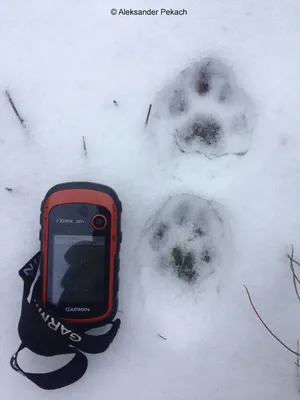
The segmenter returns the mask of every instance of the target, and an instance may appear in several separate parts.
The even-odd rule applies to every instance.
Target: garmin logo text
[[[44,321],[46,323],[47,327],[61,334],[62,336],[69,335],[69,339],[74,342],[79,342],[83,339],[79,335],[66,328],[60,321],[56,321],[53,317],[48,314],[40,307],[39,306],[37,302],[36,301],[36,306],[39,313],[41,317]]]
[[[65,311],[70,312],[89,312],[90,310],[90,308],[78,307],[69,307],[65,308]]]

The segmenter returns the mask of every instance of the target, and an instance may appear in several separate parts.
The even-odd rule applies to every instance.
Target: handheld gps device
[[[71,182],[57,185],[51,188],[47,193],[41,205],[41,228],[40,232],[41,252],[41,262],[40,266],[42,299],[44,306],[53,311],[67,322],[76,323],[84,323],[95,322],[99,325],[112,321],[115,316],[118,304],[119,272],[119,252],[122,239],[121,224],[122,205],[116,193],[112,188],[100,184],[84,182]]]

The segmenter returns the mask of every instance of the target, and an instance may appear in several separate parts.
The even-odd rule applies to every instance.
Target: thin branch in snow
[[[87,152],[87,148],[85,138],[83,135],[82,137],[83,145],[84,155],[86,158],[88,153]]]
[[[115,100],[113,100],[113,104],[117,107],[119,106],[118,102]]]
[[[297,372],[297,378],[298,392],[300,392],[300,378],[299,367],[300,369],[299,360],[299,356],[297,356],[297,360],[295,364],[296,364],[297,368],[296,374]],[[298,354],[300,350],[299,341],[300,340],[297,340],[297,350]]]
[[[21,124],[23,128],[27,133],[28,131],[28,129],[24,119],[21,117],[19,112],[16,107],[9,91],[7,90],[6,89],[5,93],[14,112]]]
[[[149,118],[151,113],[152,105],[151,103],[149,106],[149,107],[145,123],[145,128],[148,124]]]
[[[246,291],[251,305],[254,311],[261,322],[271,335],[283,346],[292,353],[298,356],[300,356],[300,354],[290,348],[277,337],[270,329],[263,320],[259,314],[253,303],[251,296],[247,287],[244,285]]]
[[[299,284],[300,284],[300,280],[297,276],[295,272],[295,278],[298,283]],[[288,257],[292,262],[296,262],[296,261],[292,259],[289,257]]]
[[[158,334],[159,337],[164,340],[167,340],[167,338],[166,338],[160,334]]]
[[[299,284],[299,279],[295,273],[294,267],[293,264],[294,249],[292,244],[292,248],[291,257],[287,257],[290,259],[290,268],[292,272],[293,276],[293,282],[295,290],[297,296],[299,301],[300,301],[300,297],[297,285],[297,281]]]
[[[294,259],[290,257],[292,256],[288,255],[287,256],[291,261],[292,259],[292,263],[293,261],[296,265],[300,266],[300,263]],[[300,281],[299,282],[300,284]]]

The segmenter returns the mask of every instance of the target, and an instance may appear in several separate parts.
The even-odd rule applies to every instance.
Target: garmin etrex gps
[[[105,324],[114,319],[118,307],[119,268],[119,258],[120,244],[122,240],[121,225],[121,219],[122,205],[115,191],[107,186],[95,183],[81,182],[71,182],[57,185],[51,188],[47,193],[41,205],[41,228],[40,232],[41,250],[42,300],[45,306],[67,321],[74,323],[83,323],[96,322]]]

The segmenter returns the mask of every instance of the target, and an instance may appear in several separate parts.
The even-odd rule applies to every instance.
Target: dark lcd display
[[[105,251],[106,245],[104,236],[76,235],[70,235],[54,234],[52,242],[53,248],[53,259],[48,284],[48,301],[54,305],[79,304],[86,304],[105,303],[107,298],[107,272],[105,266]]]

